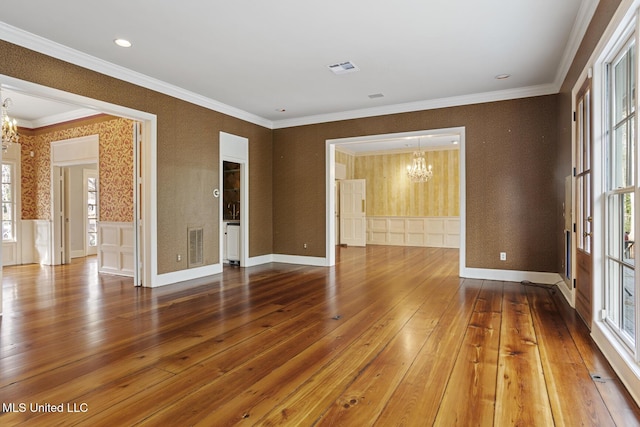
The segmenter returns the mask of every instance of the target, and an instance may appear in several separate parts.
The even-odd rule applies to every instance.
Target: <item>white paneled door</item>
[[[361,179],[355,180],[340,180],[340,244],[345,244],[349,246],[366,246],[366,180]]]

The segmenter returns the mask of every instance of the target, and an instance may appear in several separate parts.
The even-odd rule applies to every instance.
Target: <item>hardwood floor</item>
[[[95,258],[80,259],[65,267],[18,266],[3,268],[4,315],[0,322],[0,425],[191,425],[218,426],[236,424],[250,425],[441,426],[468,425],[525,426],[623,426],[640,425],[640,411],[589,337],[587,329],[554,288],[458,278],[458,252],[450,249],[370,246],[366,248],[339,248],[335,268],[272,264],[249,268],[231,268],[207,280],[152,289],[133,287],[130,279],[97,274]]]

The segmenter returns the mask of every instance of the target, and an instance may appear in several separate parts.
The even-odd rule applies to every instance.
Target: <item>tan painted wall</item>
[[[596,14],[571,68],[561,96],[549,96],[431,110],[297,127],[272,131],[168,96],[87,70],[0,40],[0,73],[100,100],[155,114],[158,118],[158,269],[161,274],[186,268],[186,263],[175,262],[175,253],[187,251],[184,233],[189,223],[205,222],[206,238],[219,235],[217,212],[209,198],[209,183],[218,186],[218,134],[220,130],[250,138],[250,256],[274,253],[298,255],[325,256],[325,140],[336,138],[462,126],[466,126],[467,222],[467,263],[469,267],[546,271],[558,271],[562,252],[558,227],[562,222],[560,194],[566,174],[570,169],[570,113],[565,96],[619,3],[619,0],[600,0]],[[218,247],[205,247],[206,264],[218,259]],[[510,260],[505,263],[498,261],[497,251],[508,251]],[[308,242],[308,250],[302,248],[302,242]],[[557,111],[559,98],[563,109]]]
[[[466,181],[467,223],[466,254],[468,267],[542,271],[554,271],[558,255],[555,243],[555,217],[553,165],[556,153],[556,95],[357,119],[275,130],[273,163],[274,177],[274,249],[276,253],[323,256],[325,251],[324,229],[325,225],[325,140],[330,139],[465,126],[466,130]],[[498,261],[501,250],[508,252],[508,262]],[[308,250],[302,249],[306,241]]]
[[[411,216],[415,217],[436,216],[459,216],[459,150],[425,151],[425,161],[433,166],[434,176],[430,181],[425,183],[417,183],[411,182],[406,173],[406,166],[412,162],[413,154],[408,153],[368,155],[355,157],[355,179],[365,179],[367,183],[367,216]]]
[[[8,76],[157,115],[158,248],[158,273],[164,273],[186,269],[186,255],[180,263],[176,261],[176,253],[187,254],[187,227],[193,224],[203,225],[205,232],[204,258],[206,266],[219,261],[218,239],[220,221],[216,200],[211,197],[212,188],[219,187],[219,132],[223,131],[249,138],[250,175],[249,179],[250,195],[249,231],[250,235],[249,256],[257,256],[272,253],[272,186],[271,175],[272,131],[268,129],[147,89],[40,54],[4,41],[0,41],[0,74]]]

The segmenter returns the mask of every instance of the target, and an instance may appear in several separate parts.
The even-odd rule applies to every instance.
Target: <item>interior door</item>
[[[70,186],[70,167],[63,167],[63,189],[62,204],[63,202],[62,214],[64,219],[62,225],[62,239],[63,241],[62,246],[63,248],[61,264],[69,264],[71,261],[71,253],[70,222],[69,218],[70,214],[70,201],[71,197]]]
[[[133,264],[138,268],[134,268],[134,286],[142,286],[143,268],[142,260],[144,259],[142,252],[144,247],[143,240],[143,229],[142,190],[142,161],[143,155],[142,151],[143,147],[142,140],[142,123],[138,122],[134,122],[133,134],[134,160],[134,213],[134,239]]]
[[[593,261],[592,251],[593,243],[593,200],[592,191],[593,185],[591,169],[592,153],[592,132],[591,79],[587,79],[576,99],[576,115],[575,119],[576,133],[576,166],[575,170],[576,220],[574,228],[576,235],[576,249],[575,302],[576,310],[585,322],[591,329],[593,306],[593,283],[592,279]]]
[[[366,180],[361,179],[355,180],[340,180],[340,244],[344,244],[350,246],[366,246]]]

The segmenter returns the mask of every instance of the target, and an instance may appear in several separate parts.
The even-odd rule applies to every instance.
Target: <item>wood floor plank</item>
[[[457,354],[461,345],[463,336],[471,317],[476,299],[482,286],[482,281],[465,279],[459,288],[458,297],[450,300],[435,329],[419,353],[416,359],[397,388],[376,422],[380,425],[396,425],[419,426],[430,425],[434,423],[445,388]]]
[[[615,425],[597,388],[580,356],[579,352],[550,295],[550,289],[528,286],[526,290],[528,299],[531,303],[531,309],[536,327],[536,334],[554,419],[560,425],[572,425],[611,426]],[[567,396],[580,400],[583,410],[575,411],[567,402]]]
[[[341,312],[345,315],[336,321],[325,317],[318,330],[324,334],[328,326],[332,329],[340,325],[335,331],[323,336],[317,336],[304,330],[300,337],[293,337],[291,344],[285,341],[283,348],[276,346],[258,360],[249,361],[251,379],[247,380],[247,367],[228,373],[236,378],[232,381],[237,388],[226,390],[226,394],[234,397],[211,413],[211,418],[207,417],[201,420],[202,425],[225,425],[228,421],[247,419],[255,420],[274,408],[274,401],[280,401],[294,390],[300,390],[304,381],[316,371],[321,369],[328,372],[327,366],[338,365],[343,379],[349,377],[351,370],[347,369],[343,362],[336,361],[336,355],[347,349],[366,354],[374,350],[370,342],[376,335],[389,333],[390,328],[400,321],[387,314],[389,307],[398,306],[400,301],[407,301],[418,285],[411,275],[395,282],[395,290],[390,289],[383,279],[371,273],[369,277],[376,277],[375,282],[385,286],[385,294],[375,302],[371,301],[371,295],[364,293],[361,297],[369,301],[368,309],[362,310],[362,304],[356,299],[350,302],[351,310],[346,305]],[[210,396],[219,390],[218,386],[213,384],[154,416],[153,421],[161,424],[184,415],[183,407],[201,407],[203,403],[202,395]],[[203,412],[214,409],[222,399],[215,400],[209,399]],[[362,323],[371,325],[363,334]],[[246,391],[246,383],[254,384],[250,389]],[[192,419],[180,419],[186,423],[191,423]],[[310,413],[306,412],[301,416],[308,417]],[[317,403],[318,395],[312,400]],[[328,383],[335,387],[333,380]],[[268,367],[275,364],[276,369]],[[403,282],[409,287],[404,289]],[[318,379],[314,379],[314,384],[318,383]],[[357,356],[355,363],[360,363]]]
[[[435,425],[442,426],[466,426],[470,425],[485,426],[492,426],[495,408],[496,392],[496,381],[502,312],[502,294],[503,284],[498,282],[485,282],[479,294],[471,320],[466,331],[461,349],[457,356],[456,361],[448,382],[447,387],[436,418]]]
[[[319,418],[324,411],[357,376],[380,352],[388,343],[405,325],[421,304],[419,300],[410,295],[399,303],[389,312],[358,338],[342,353],[323,366],[321,370],[315,373],[283,401],[277,404],[264,419],[259,421],[266,425],[299,425],[309,423]]]
[[[498,367],[495,420],[495,425],[549,426],[554,425],[553,418],[546,385],[532,317],[528,302],[523,289],[518,284],[504,287],[503,316],[501,331],[501,340]]]
[[[339,425],[369,425],[378,418],[395,389],[401,381],[434,329],[442,314],[444,307],[436,302],[441,298],[449,298],[457,289],[451,282],[444,280],[422,304],[408,322],[380,353],[359,373],[357,377],[323,415],[317,424],[330,426]]]
[[[520,284],[460,279],[457,249],[376,246],[362,248],[337,248],[335,266],[329,268],[273,263],[247,268],[229,267],[218,275],[159,288],[135,288],[130,278],[96,274],[96,258],[74,259],[70,265],[51,267],[36,265],[3,268],[4,314],[0,321],[0,425],[66,426],[71,425],[314,425],[492,425],[536,425],[640,425],[640,411],[593,342],[587,330],[561,296],[523,288]],[[86,404],[87,412],[12,412],[12,405],[24,402]],[[601,381],[591,381],[589,373],[601,374]]]

